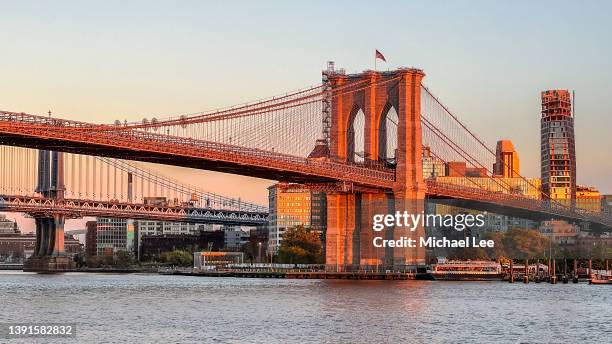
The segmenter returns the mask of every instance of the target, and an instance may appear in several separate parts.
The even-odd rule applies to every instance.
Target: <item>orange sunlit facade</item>
[[[269,187],[269,222],[268,226],[269,230],[269,239],[268,243],[270,252],[278,252],[283,235],[287,229],[298,226],[302,226],[321,231],[325,229],[326,220],[325,213],[326,202],[324,193],[288,184],[279,183]]]
[[[541,93],[542,110],[541,115],[541,173],[543,197],[552,199],[569,205],[575,204],[576,196],[576,161],[574,131],[574,121],[570,93],[566,90],[549,90]]]
[[[518,154],[510,140],[501,140],[497,142],[496,151],[496,161],[493,167],[494,176],[497,176],[505,178],[515,178],[520,176],[520,166]]]
[[[576,191],[576,207],[582,209],[594,212],[602,212],[602,197],[599,191],[593,187],[583,186],[578,185]]]

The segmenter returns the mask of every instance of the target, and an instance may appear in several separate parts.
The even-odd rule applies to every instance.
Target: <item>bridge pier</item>
[[[346,271],[350,266],[359,265],[360,231],[360,225],[357,219],[357,195],[346,193],[331,193],[327,195],[327,220],[326,243],[326,264],[330,270],[339,271]]]
[[[64,215],[55,215],[52,217],[35,217],[36,229],[36,236],[37,240],[34,254],[24,264],[24,271],[39,272],[57,272],[70,271],[74,270],[75,265],[71,257],[66,255],[64,249]]]
[[[60,272],[75,270],[75,264],[73,260],[65,254],[64,245],[64,228],[65,218],[63,214],[32,214],[35,220],[36,230],[36,242],[34,254],[24,263],[24,271],[39,272]],[[39,151],[38,164],[39,168],[38,173],[38,185],[36,191],[46,198],[57,199],[63,199],[64,187],[64,180],[63,153],[44,151]]]

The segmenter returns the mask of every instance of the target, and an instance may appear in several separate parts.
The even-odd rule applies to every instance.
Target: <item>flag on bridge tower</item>
[[[375,70],[377,70],[377,60],[380,59],[386,62],[386,60],[384,56],[381,52],[376,49],[375,52]]]

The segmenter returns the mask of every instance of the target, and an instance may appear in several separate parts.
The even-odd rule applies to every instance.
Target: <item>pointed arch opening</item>
[[[351,162],[363,163],[365,158],[365,114],[360,108],[356,108],[350,118],[347,136],[347,160]]]
[[[391,105],[386,106],[380,119],[378,138],[378,155],[379,160],[390,166],[395,166],[397,162],[398,134],[398,127],[399,119],[396,109]]]

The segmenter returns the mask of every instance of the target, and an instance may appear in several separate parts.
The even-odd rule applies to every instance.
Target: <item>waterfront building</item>
[[[127,219],[105,218],[97,218],[96,229],[96,253],[98,256],[107,255],[114,255],[120,251],[134,253],[135,249],[135,238],[134,221]]]
[[[86,231],[85,252],[87,257],[97,256],[97,221],[86,221]]]
[[[574,130],[574,121],[570,93],[566,90],[549,90],[541,92],[541,175],[543,198],[557,201],[567,205],[574,205],[576,198],[576,160]]]
[[[505,232],[512,229],[533,229],[537,228],[538,223],[532,220],[515,217],[493,213],[485,213],[484,225],[480,231],[487,232]]]
[[[597,256],[605,256],[612,245],[612,236],[610,233],[606,233],[599,235],[594,235],[590,233],[581,232],[576,241],[576,247],[584,252],[588,252],[588,255]]]
[[[278,183],[269,187],[269,218],[268,225],[269,235],[268,244],[269,252],[275,253],[278,251],[283,235],[288,228],[299,226],[303,226],[319,232],[324,238],[327,220],[326,214],[327,206],[325,193],[318,191],[307,189],[300,185],[283,183]]]
[[[227,250],[231,250],[235,251],[240,250],[242,246],[248,243],[250,237],[249,232],[244,230],[238,226],[223,226],[222,229],[224,233],[224,248]]]
[[[6,216],[2,214],[0,214],[0,234],[8,234],[19,233],[19,231],[18,226],[16,221],[12,221],[6,218]]]
[[[9,257],[13,259],[25,259],[32,255],[34,251],[36,243],[36,233],[31,233],[23,234],[19,232],[13,232],[15,233],[4,234],[0,234],[0,258],[5,259]],[[81,252],[83,248],[79,241],[70,235],[66,235],[64,238],[65,253],[69,255],[73,255]]]
[[[212,230],[212,224],[198,224],[179,222],[156,221],[138,220],[135,222],[135,226],[140,236],[145,235],[171,235],[196,234],[202,230]]]
[[[558,244],[571,245],[575,244],[578,234],[580,230],[579,226],[568,223],[566,221],[556,220],[552,220],[548,221],[544,221],[540,224],[539,231],[545,236],[551,239],[554,243]]]
[[[602,197],[599,191],[593,187],[577,185],[576,190],[576,207],[582,209],[587,210],[593,212],[602,212]]]
[[[603,212],[607,214],[612,215],[612,195],[603,195],[601,198],[601,207]]]
[[[202,252],[193,252],[194,264],[194,268],[200,269],[207,267],[212,267],[221,268],[226,267],[231,264],[244,264],[244,253],[240,252],[213,252],[206,251]]]
[[[515,178],[520,177],[520,164],[518,154],[510,140],[498,140],[496,148],[496,161],[493,166],[493,172],[494,176],[498,176],[504,178]]]

